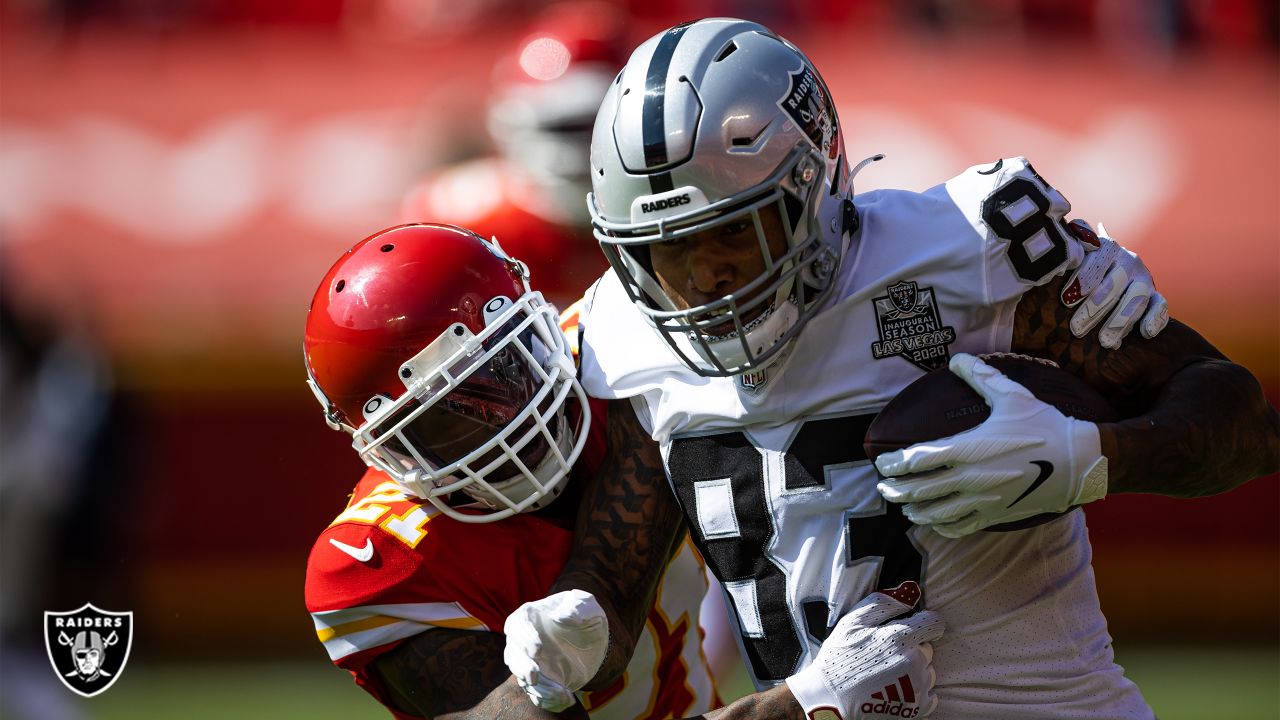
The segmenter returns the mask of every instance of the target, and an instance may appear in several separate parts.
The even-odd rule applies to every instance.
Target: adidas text
[[[865,702],[861,705],[860,710],[864,715],[869,714],[880,714],[890,717],[915,718],[919,711],[919,707],[911,705],[906,705],[899,702],[883,701],[877,703]]]

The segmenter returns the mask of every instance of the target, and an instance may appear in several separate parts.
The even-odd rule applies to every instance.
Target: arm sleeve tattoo
[[[804,710],[794,697],[786,684],[784,683],[777,686],[745,696],[720,709],[709,711],[703,715],[697,716],[697,720],[807,720]]]
[[[585,492],[577,519],[573,550],[566,566],[551,592],[577,588],[594,594],[609,618],[610,646],[602,667],[586,689],[599,689],[619,678],[625,670],[654,599],[656,588],[669,559],[683,539],[685,528],[681,512],[668,486],[659,448],[640,425],[629,400],[615,400],[608,403],[608,448],[599,472]]]
[[[502,653],[506,638],[501,633],[433,628],[413,637],[374,661],[373,671],[384,686],[388,699],[398,711],[439,720],[553,720],[559,718],[588,718],[580,705],[557,715],[537,708],[519,687],[503,662]]]
[[[1062,278],[1025,293],[1016,309],[1012,343],[1013,351],[1051,359],[1091,384],[1114,402],[1126,420],[1099,426],[1103,453],[1108,459],[1109,491],[1154,493],[1182,497],[1195,497],[1225,492],[1253,478],[1280,470],[1280,416],[1264,397],[1259,384],[1248,370],[1235,364],[1193,330],[1173,319],[1159,336],[1148,341],[1132,335],[1119,350],[1106,350],[1097,342],[1096,331],[1078,339],[1068,329],[1071,310],[1058,301]]]

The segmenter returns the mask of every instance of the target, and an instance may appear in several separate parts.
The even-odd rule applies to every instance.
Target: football
[[[918,443],[955,435],[978,425],[990,416],[990,408],[979,394],[945,366],[928,373],[903,388],[878,414],[869,426],[864,439],[864,449],[871,460],[883,453]],[[1035,397],[1055,407],[1065,415],[1090,422],[1113,422],[1121,418],[1108,400],[1082,380],[1061,369],[1052,361],[1009,353],[994,353],[979,357],[1014,381],[1026,387]],[[1014,522],[988,526],[987,531],[1011,531],[1042,524],[1064,513],[1046,513]]]

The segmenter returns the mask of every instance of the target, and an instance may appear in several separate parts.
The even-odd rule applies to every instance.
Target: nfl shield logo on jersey
[[[114,612],[102,610],[87,603],[79,609],[67,612],[44,612],[44,627],[46,646],[51,663],[62,682],[72,691],[85,697],[92,697],[107,690],[119,677],[129,656],[132,636],[132,612]]]
[[[880,340],[872,343],[871,350],[875,359],[901,356],[927,372],[945,366],[949,361],[949,346],[956,338],[954,328],[942,324],[932,287],[920,288],[915,281],[903,281],[886,287],[886,296],[873,298]]]
[[[737,381],[740,387],[744,390],[755,393],[768,381],[767,368],[741,374],[737,377]]]

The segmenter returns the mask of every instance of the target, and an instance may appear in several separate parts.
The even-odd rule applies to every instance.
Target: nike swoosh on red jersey
[[[373,553],[373,545],[371,539],[367,538],[363,548],[357,548],[330,537],[329,541],[333,546],[344,553],[361,562],[367,562],[372,559]]]

